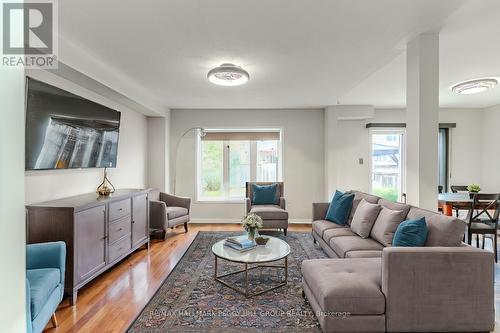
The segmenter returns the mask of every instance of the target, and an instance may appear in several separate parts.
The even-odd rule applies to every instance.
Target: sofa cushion
[[[383,206],[376,220],[370,233],[371,237],[381,243],[385,246],[391,246],[393,238],[398,226],[405,218],[408,212],[404,210],[392,210],[384,206]]]
[[[358,235],[363,238],[369,238],[370,232],[377,217],[381,209],[381,206],[377,204],[373,204],[368,202],[364,199],[362,199],[357,208],[350,225],[351,230]]]
[[[425,217],[428,230],[427,238],[425,246],[442,246],[446,247],[455,246],[460,246],[462,242],[466,226],[465,222],[459,219],[423,209],[414,207],[412,207],[408,214],[408,219],[415,219]]]
[[[383,245],[372,239],[368,238],[364,239],[356,235],[354,236],[334,237],[330,239],[329,245],[340,258],[344,258],[348,252],[352,251],[369,250],[381,250],[385,247]]]
[[[186,208],[180,207],[171,206],[167,206],[166,208],[168,219],[170,220],[183,216],[188,215],[188,211]]]
[[[277,183],[273,184],[267,185],[262,185],[252,184],[252,193],[253,195],[252,200],[252,204],[257,205],[270,205],[278,203],[278,184]]]
[[[346,258],[378,258],[382,257],[383,250],[363,250],[361,251],[351,251],[346,253]]]
[[[381,206],[387,208],[391,210],[396,210],[403,211],[405,216],[404,215],[404,220],[412,206],[404,203],[394,202],[387,200],[383,198],[381,198],[378,202]]]
[[[26,276],[29,282],[31,302],[31,315],[33,320],[39,314],[50,296],[60,283],[60,270],[56,268],[44,268],[42,269],[34,269],[26,270]]]
[[[287,220],[288,218],[288,212],[280,207],[279,205],[259,205],[255,206],[252,206],[250,213],[253,213],[259,215],[262,219],[267,220]]]
[[[346,225],[351,210],[354,197],[354,194],[348,193],[343,193],[337,190],[334,195],[327,211],[325,219],[331,221],[340,225]]]
[[[324,241],[328,244],[329,244],[330,239],[333,237],[352,236],[357,236],[354,232],[353,233],[349,227],[342,227],[340,228],[335,228],[329,229],[325,231],[324,232],[322,237]]]
[[[358,205],[363,199],[368,202],[370,203],[377,204],[380,199],[380,197],[370,194],[358,191],[351,191],[346,193],[352,193],[356,196],[354,196],[353,204],[349,217],[347,224],[350,225],[351,222]]]
[[[385,310],[385,298],[381,290],[381,262],[380,258],[362,258],[358,259],[323,259],[303,260],[301,268],[304,281],[308,286],[321,310],[327,312],[347,312],[353,315],[377,315],[384,314]]]
[[[423,218],[407,220],[400,223],[395,233],[393,241],[393,246],[418,247],[424,246],[426,241],[428,231],[427,230],[427,226],[425,221],[425,217],[421,217]]]
[[[317,220],[312,222],[312,230],[321,237],[323,237],[324,232],[327,230],[337,228],[344,229],[348,229],[344,226],[342,226],[326,220]]]

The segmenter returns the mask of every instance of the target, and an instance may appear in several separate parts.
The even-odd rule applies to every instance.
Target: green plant
[[[221,181],[220,177],[216,176],[210,176],[208,175],[204,177],[203,182],[204,180],[204,185],[203,187],[205,191],[216,191],[220,190],[221,186]]]
[[[393,202],[397,202],[399,198],[399,194],[397,189],[393,188],[376,187],[372,189],[373,194]]]
[[[479,185],[475,184],[469,184],[467,187],[468,191],[473,193],[477,193],[477,192],[481,191],[481,189]]]

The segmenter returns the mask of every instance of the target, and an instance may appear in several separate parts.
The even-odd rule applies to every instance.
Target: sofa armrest
[[[51,242],[31,244],[26,246],[26,269],[56,268],[60,270],[60,280],[62,285],[64,286],[66,261],[66,244],[62,241],[58,241],[56,242]]]
[[[386,325],[388,331],[493,331],[495,321],[494,304],[494,257],[492,253],[465,245],[458,247],[387,247],[383,249],[382,258],[382,290],[386,298]]]
[[[187,197],[183,197],[171,195],[166,193],[160,192],[160,201],[161,201],[165,202],[167,206],[169,206],[182,207],[187,209],[189,214],[191,203],[191,198]]]
[[[161,201],[151,200],[149,201],[150,207],[150,226],[155,229],[166,229],[167,227],[167,221],[168,221],[166,209],[167,206],[165,202]]]
[[[281,208],[281,209],[286,210],[286,199],[284,197],[280,197],[279,204]]]
[[[313,218],[312,219],[313,221],[320,220],[324,220],[326,216],[327,211],[330,203],[313,203],[312,206],[312,210],[313,210],[312,214]]]
[[[25,299],[26,325],[26,333],[32,333],[33,331],[32,325],[31,304],[30,284],[28,279],[26,277],[25,280]]]
[[[251,200],[248,198],[243,199],[245,200],[245,204],[246,214],[248,214],[250,212],[251,208]]]

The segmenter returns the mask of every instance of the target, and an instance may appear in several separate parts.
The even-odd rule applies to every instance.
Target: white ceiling
[[[484,93],[473,95],[459,95],[452,92],[449,88],[456,83],[471,79],[492,76],[500,78],[500,0],[470,0],[445,21],[440,31],[440,103],[441,107],[474,108],[481,108],[500,104],[500,85]],[[402,51],[401,54],[381,68],[349,92],[340,98],[341,103],[352,104],[373,104],[380,107],[397,107],[406,105],[406,52]]]
[[[147,92],[166,106],[173,108],[281,108],[318,107],[335,104],[370,104],[386,106],[400,106],[405,104],[405,64],[404,47],[407,40],[421,32],[441,29],[441,102],[456,106],[482,106],[500,103],[500,92],[494,91],[469,99],[446,92],[446,88],[454,82],[479,76],[500,74],[499,50],[500,1],[496,0],[462,0],[273,0],[262,1],[242,0],[142,0],[69,0],[59,2],[60,32],[63,38],[80,49],[82,66],[72,61],[71,66],[85,68],[86,57],[104,64],[99,70],[119,74],[120,79],[129,81],[128,85]],[[225,62],[232,62],[250,71],[251,78],[247,85],[237,87],[221,87],[212,85],[205,77],[208,70]],[[60,56],[64,62],[65,43],[61,43]]]

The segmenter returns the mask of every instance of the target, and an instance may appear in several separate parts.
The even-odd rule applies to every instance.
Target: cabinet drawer
[[[110,245],[109,246],[109,262],[112,262],[117,259],[121,257],[129,252],[131,248],[131,241],[130,237],[125,237]]]
[[[109,224],[109,242],[112,243],[121,238],[127,234],[131,233],[131,223],[130,216],[126,216],[121,219]]]
[[[110,203],[109,206],[109,221],[111,222],[131,214],[130,213],[131,207],[131,202],[129,198],[127,199],[118,201]]]

